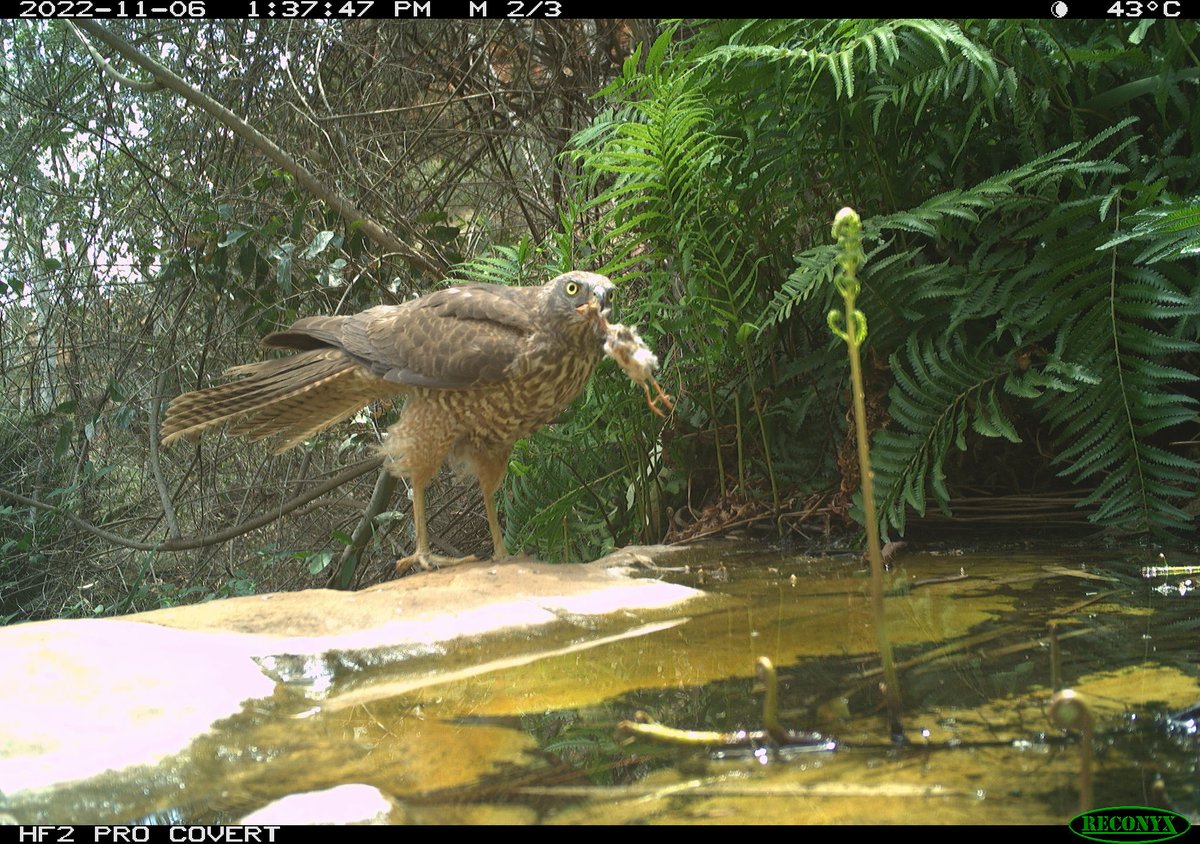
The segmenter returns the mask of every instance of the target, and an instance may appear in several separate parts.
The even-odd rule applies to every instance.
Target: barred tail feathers
[[[288,450],[314,434],[352,415],[372,401],[396,390],[381,388],[379,380],[363,372],[361,366],[342,350],[325,347],[292,355],[288,357],[232,367],[227,373],[240,378],[228,384],[182,394],[171,402],[161,429],[162,441],[165,446],[181,438],[194,439],[205,431],[231,421],[229,433],[255,441],[273,435],[282,438],[274,449],[277,454]]]

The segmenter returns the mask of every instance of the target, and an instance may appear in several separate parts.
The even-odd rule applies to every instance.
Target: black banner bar
[[[388,19],[400,21],[429,19],[538,20],[646,17],[648,12],[656,18],[686,18],[696,15],[696,5],[678,0],[657,0],[651,9],[630,0],[18,0],[6,6],[4,17],[38,19],[212,19],[319,20]],[[1009,0],[989,10],[971,9],[980,18],[1092,20],[1130,23],[1139,21],[1191,19],[1200,14],[1200,0]],[[737,13],[751,17],[779,15],[780,6],[764,4],[757,10],[738,6]],[[858,17],[887,16],[895,8],[872,8],[856,7]]]

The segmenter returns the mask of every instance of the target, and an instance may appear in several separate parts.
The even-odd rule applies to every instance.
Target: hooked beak
[[[576,307],[576,311],[582,316],[595,321],[603,328],[607,329],[607,321],[611,316],[611,305],[610,298],[611,288],[606,287],[592,288],[592,293],[587,303]]]

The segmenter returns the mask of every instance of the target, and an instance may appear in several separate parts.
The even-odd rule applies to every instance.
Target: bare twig
[[[174,541],[182,537],[171,497],[162,474],[159,456],[159,439],[157,433],[159,429],[162,397],[165,387],[167,369],[159,372],[155,380],[154,394],[151,399],[149,408],[150,416],[149,457],[151,473],[161,501],[169,535]]]
[[[83,530],[122,547],[146,551],[182,551],[219,544],[249,532],[273,521],[336,488],[381,466],[383,461],[382,457],[375,457],[356,464],[297,497],[259,516],[224,530],[206,536],[172,539],[157,543],[142,542],[124,537],[93,525],[86,521],[53,505],[20,494],[0,487],[0,495],[31,507],[56,513]]]
[[[443,277],[448,267],[432,260],[399,239],[342,195],[328,187],[289,154],[243,119],[125,41],[93,21],[79,20],[69,24],[82,29],[111,47],[128,60],[148,71],[165,87],[177,93],[194,105],[216,118],[260,151],[273,162],[294,176],[300,187],[328,204],[349,222],[358,224],[365,235],[384,248],[398,255],[412,267],[434,278]]]

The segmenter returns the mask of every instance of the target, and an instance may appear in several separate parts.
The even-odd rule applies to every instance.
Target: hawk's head
[[[583,271],[572,271],[557,277],[547,284],[548,291],[545,306],[551,317],[568,325],[590,324],[601,337],[607,330],[607,321],[611,316],[611,296],[614,286],[608,278],[600,274]]]

